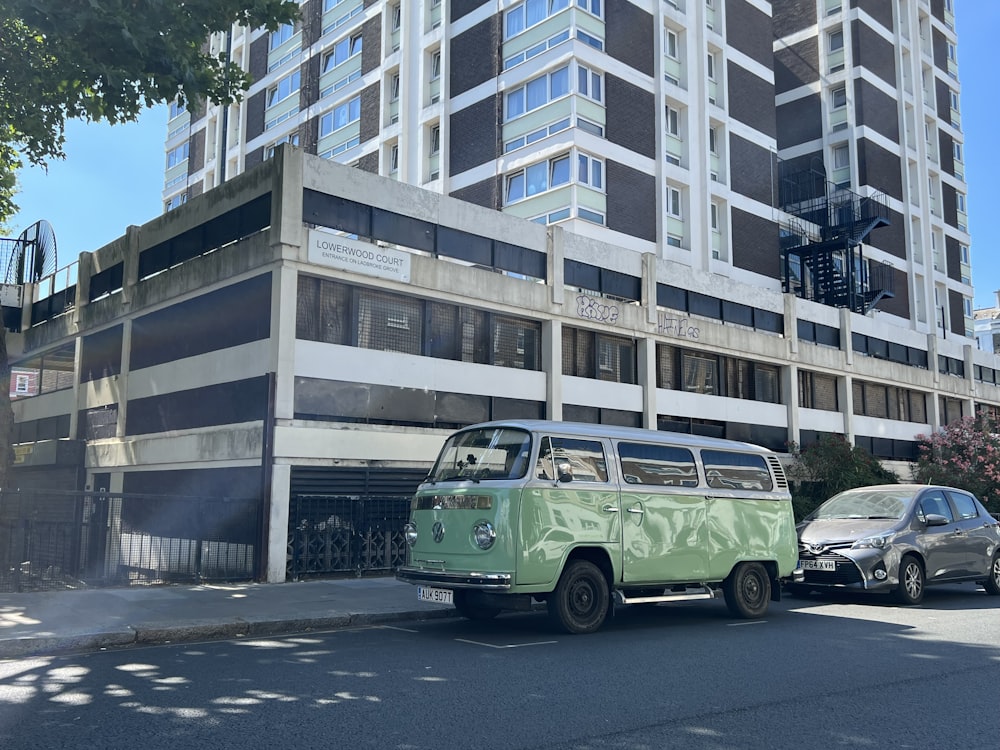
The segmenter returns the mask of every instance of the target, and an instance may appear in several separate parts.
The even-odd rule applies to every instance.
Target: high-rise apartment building
[[[497,210],[673,260],[697,272],[714,273],[861,312],[881,310],[913,330],[972,336],[971,286],[953,0],[664,0],[527,0],[523,2],[307,0],[300,24],[270,33],[239,28],[211,40],[213,52],[226,52],[248,70],[255,81],[242,104],[171,112],[164,197],[167,210],[268,158],[281,143]]]

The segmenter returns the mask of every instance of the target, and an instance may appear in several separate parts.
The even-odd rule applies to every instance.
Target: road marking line
[[[414,629],[391,626],[381,625],[377,628],[384,629],[395,630],[403,632],[413,633],[417,633],[421,631]]]
[[[765,624],[769,621],[761,620],[754,620],[752,621],[740,622],[732,623],[728,623],[728,626],[733,627],[751,625]]]
[[[456,638],[455,641],[496,649],[508,649],[533,646],[547,645],[557,643],[557,641],[550,641],[536,642],[521,644],[514,644],[498,645],[474,641],[460,638]]]

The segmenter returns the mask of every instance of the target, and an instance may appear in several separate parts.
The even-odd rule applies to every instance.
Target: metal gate
[[[286,573],[287,580],[335,574],[362,575],[366,573],[388,573],[405,562],[406,546],[403,536],[403,527],[409,516],[410,496],[312,495],[300,495],[292,498],[289,510],[288,559]]]

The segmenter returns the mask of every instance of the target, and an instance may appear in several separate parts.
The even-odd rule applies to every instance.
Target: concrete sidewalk
[[[42,654],[77,652],[109,647],[291,633],[394,621],[454,616],[454,607],[416,601],[416,587],[388,577],[271,584],[236,583],[192,586],[163,586],[8,594],[0,594],[0,659]]]

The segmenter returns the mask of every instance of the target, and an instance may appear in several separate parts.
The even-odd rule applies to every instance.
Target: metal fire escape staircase
[[[890,265],[864,258],[863,244],[873,230],[890,224],[888,207],[882,193],[864,196],[828,182],[816,173],[810,172],[781,179],[780,207],[791,217],[782,223],[781,247],[784,291],[825,305],[848,308],[862,314],[869,312],[882,300],[894,297],[893,269]]]

